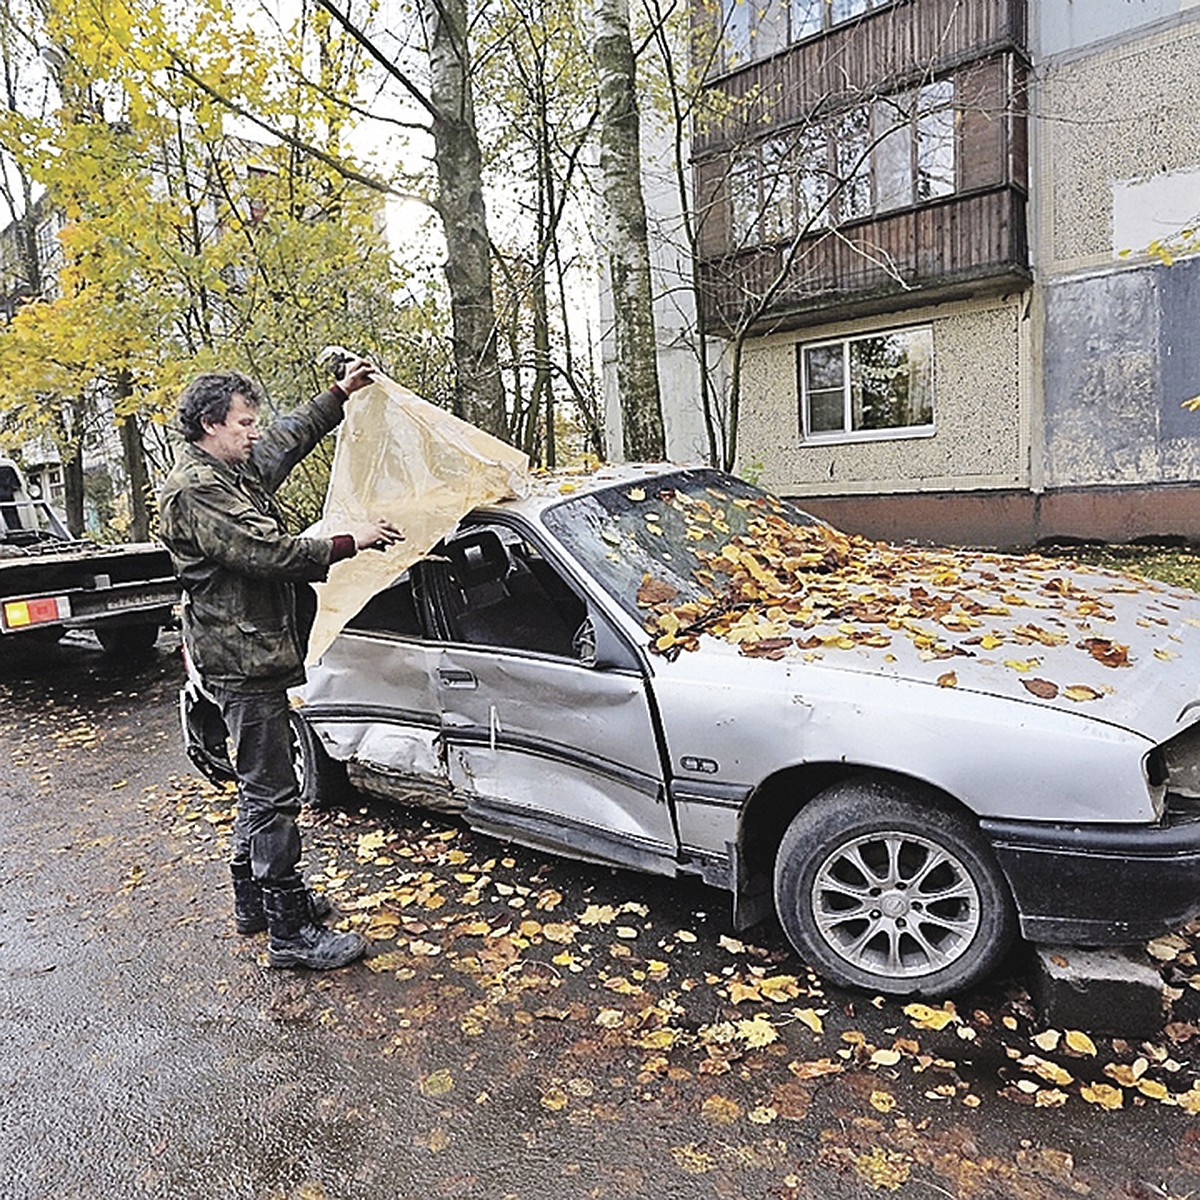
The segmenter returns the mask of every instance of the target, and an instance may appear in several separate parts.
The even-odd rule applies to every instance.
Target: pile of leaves
[[[637,595],[654,652],[671,658],[697,648],[702,635],[726,639],[747,656],[777,659],[796,652],[812,659],[829,650],[888,649],[896,637],[908,638],[923,660],[947,660],[1009,645],[1014,652],[1073,643],[1063,621],[1074,621],[1082,636],[1072,644],[1104,667],[1129,666],[1128,646],[1096,634],[1093,623],[1114,621],[1109,594],[1167,591],[1161,584],[1095,571],[1035,555],[1015,556],[888,545],[819,525],[799,525],[765,503],[749,519],[744,533],[735,533],[714,549],[693,546],[698,565],[691,573],[702,590],[685,598],[673,584],[646,572]],[[719,508],[678,493],[660,493],[657,499],[686,515],[688,541],[708,539],[722,516]],[[1054,682],[1034,677],[1022,681],[1028,692],[1052,700],[1061,690]],[[1102,693],[1083,684],[1061,689],[1067,698],[1079,701],[1101,698]],[[1037,659],[1015,657],[1004,664],[1022,674],[1038,665]],[[1052,630],[1032,616],[1039,610],[1053,610]],[[1013,625],[1014,610],[1031,609],[1031,619]],[[1089,573],[1096,586],[1084,588],[1077,580],[1081,573]],[[937,680],[945,687],[956,683],[951,671]]]

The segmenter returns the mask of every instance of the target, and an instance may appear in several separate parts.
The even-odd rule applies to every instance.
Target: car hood
[[[1163,741],[1191,722],[1200,703],[1200,594],[1160,583],[1044,557],[887,549],[888,556],[903,554],[904,579],[898,580],[896,557],[888,558],[888,578],[860,560],[850,579],[824,580],[783,600],[777,595],[763,605],[741,605],[697,638],[657,637],[651,644],[667,654],[692,651],[724,658],[736,654],[777,662],[792,679],[797,662],[999,697],[1026,705],[1055,708]]]

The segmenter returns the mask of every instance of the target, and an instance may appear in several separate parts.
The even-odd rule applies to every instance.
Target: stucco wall
[[[1035,209],[1034,261],[1044,315],[1042,389],[1045,424],[1044,481],[1046,488],[1182,483],[1200,478],[1200,416],[1181,409],[1182,402],[1200,393],[1200,259],[1183,259],[1166,268],[1145,253],[1149,240],[1168,236],[1200,214],[1200,104],[1194,103],[1200,70],[1200,9],[1193,5],[1148,29],[1138,29],[1134,19],[1147,5],[1126,6],[1125,35],[1039,62],[1032,123]],[[1105,0],[1101,9],[1117,11]]]
[[[1129,207],[1143,215],[1159,204],[1165,211],[1175,209],[1181,188],[1200,165],[1200,104],[1195,103],[1200,72],[1200,11],[1200,7],[1136,40],[1102,43],[1093,54],[1072,53],[1037,64],[1031,107],[1035,211],[1033,250],[1036,270],[1043,276],[1111,265],[1117,252],[1144,248],[1125,242],[1122,229],[1114,227],[1114,199],[1136,186],[1137,204]],[[1137,227],[1129,226],[1128,236],[1137,237]]]
[[[935,431],[934,435],[841,443],[802,443],[800,439],[796,335],[763,338],[746,345],[738,469],[760,474],[765,485],[791,495],[1019,486],[1027,483],[1027,406],[1023,399],[1024,338],[1027,325],[1019,297],[983,304],[905,313],[904,324],[929,323],[933,328]],[[805,341],[886,328],[896,320],[805,330]]]

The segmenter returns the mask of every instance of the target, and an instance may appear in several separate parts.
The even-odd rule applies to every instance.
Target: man
[[[303,682],[308,620],[298,613],[298,599],[312,601],[306,582],[324,580],[331,564],[367,548],[383,548],[404,536],[385,519],[367,523],[330,538],[294,537],[287,532],[273,497],[289,473],[342,418],[347,397],[371,381],[372,366],[363,359],[351,359],[338,383],[261,431],[257,419],[263,398],[257,383],[235,371],[210,372],[197,377],[179,397],[177,417],[185,442],[160,493],[160,531],[184,590],[183,633],[186,650],[222,714],[234,746],[239,793],[231,859],[237,928],[245,934],[268,928],[271,966],[325,969],[343,966],[363,954],[367,942],[357,933],[336,933],[317,923],[331,910],[327,901],[308,892],[297,870],[301,847],[296,818],[300,803],[292,759],[287,688]]]

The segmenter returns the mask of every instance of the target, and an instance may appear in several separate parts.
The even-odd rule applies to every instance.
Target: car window
[[[416,637],[424,636],[424,629],[415,603],[411,573],[406,571],[392,586],[373,596],[347,624],[346,629],[375,632],[384,632]]]
[[[674,591],[680,600],[699,598],[709,593],[707,560],[736,538],[755,538],[754,522],[768,514],[797,526],[810,527],[818,522],[805,512],[738,479],[713,470],[697,469],[626,483],[563,501],[545,512],[543,522],[627,612],[639,616],[639,592],[647,578]]]
[[[431,588],[442,626],[436,635],[462,642],[576,658],[575,638],[587,614],[584,602],[531,542],[510,528],[497,525],[473,525],[459,530],[420,566],[440,577]]]

